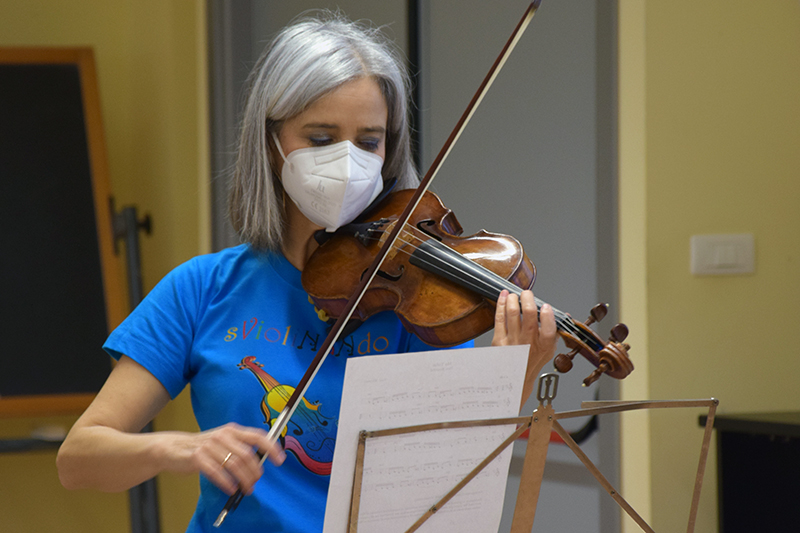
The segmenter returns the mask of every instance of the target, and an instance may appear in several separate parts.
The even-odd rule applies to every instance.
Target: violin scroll
[[[633,371],[634,367],[628,356],[629,345],[622,342],[628,336],[628,329],[626,325],[621,323],[611,328],[609,341],[605,344],[588,326],[603,319],[607,315],[608,304],[602,303],[593,307],[587,320],[583,323],[572,322],[572,327],[565,328],[560,331],[567,346],[572,350],[566,354],[558,354],[554,361],[555,368],[562,373],[568,372],[573,367],[573,358],[580,353],[597,368],[583,381],[583,386],[589,386],[605,373],[617,379],[623,379]]]

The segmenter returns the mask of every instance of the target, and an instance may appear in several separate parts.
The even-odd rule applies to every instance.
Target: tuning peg
[[[590,312],[590,316],[584,323],[588,326],[594,323],[602,320],[606,315],[608,311],[608,304],[604,303],[599,303],[593,307]]]
[[[562,353],[557,355],[554,360],[554,366],[558,372],[565,373],[569,371],[573,366],[572,360],[579,351],[577,347],[567,354]]]
[[[586,378],[583,381],[583,386],[586,387],[590,386],[593,383],[605,372],[609,370],[610,366],[606,361],[602,361],[598,367]]]
[[[610,331],[610,340],[614,342],[620,343],[625,340],[628,335],[629,331],[626,325],[621,323],[613,327]]]

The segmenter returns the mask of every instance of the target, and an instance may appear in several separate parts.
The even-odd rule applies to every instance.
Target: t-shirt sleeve
[[[103,347],[116,360],[124,354],[140,364],[161,382],[173,399],[181,392],[188,382],[190,375],[190,357],[198,310],[201,286],[197,261],[193,260],[178,267],[163,278],[147,296],[109,337]]]

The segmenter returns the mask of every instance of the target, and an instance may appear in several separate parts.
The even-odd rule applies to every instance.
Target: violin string
[[[564,313],[553,307],[557,322],[561,325],[564,330],[574,333],[578,333],[571,324],[571,319]],[[520,296],[522,289],[508,281],[501,278],[489,270],[482,267],[486,271],[488,275],[497,277],[495,281],[502,285],[507,290]],[[450,265],[460,272],[464,281],[472,287],[477,293],[478,284],[471,281],[475,280],[478,282],[484,281],[471,274],[471,273],[460,268],[456,265]],[[426,256],[431,256],[431,254],[410,242],[407,243],[417,252]],[[410,236],[415,239],[422,240],[419,236],[413,233],[414,229],[412,226],[412,232],[404,229],[403,233]],[[441,242],[440,244],[448,249],[452,254],[462,255]],[[534,298],[538,309],[545,303],[538,298]],[[433,263],[420,259],[421,261],[430,265]],[[397,250],[411,255],[407,250]],[[497,289],[500,287],[492,287]]]
[[[576,337],[585,344],[589,345],[597,343],[594,339],[589,339],[582,330],[576,327],[571,317],[555,308],[553,308],[557,324],[564,331]],[[481,281],[470,273],[460,268],[457,265],[452,267],[462,274],[465,283],[471,286],[472,290],[476,290],[477,286],[472,280]],[[409,236],[414,239],[421,240],[423,239],[415,234],[416,229],[406,223],[401,231],[404,236]],[[402,242],[407,245],[420,254],[427,256],[432,256],[429,253],[413,243],[408,241]],[[508,287],[502,287],[519,295],[521,289],[506,280],[502,280],[503,284],[508,284]],[[404,245],[395,243],[394,247],[395,251],[404,253],[410,256],[413,252],[406,250]],[[544,302],[538,298],[534,298],[538,309],[540,309]],[[462,255],[446,245],[442,243],[441,244],[449,249],[452,253]],[[419,256],[421,262],[432,265],[432,263]],[[378,237],[366,236],[366,239],[378,241]],[[374,230],[382,233],[387,230]],[[405,229],[410,227],[411,231]],[[484,270],[491,272],[487,269]]]
[[[591,344],[593,342],[586,338],[583,332],[575,327],[573,322],[567,315],[553,307],[556,322],[561,330],[571,334],[587,344]],[[462,273],[462,282],[476,292],[478,292],[478,283],[483,281],[457,266],[452,267]],[[509,283],[509,287],[492,287],[501,291],[504,288],[515,294],[520,295],[522,289]],[[421,263],[432,264],[431,262],[425,260],[422,256],[431,256],[428,252],[418,248],[418,258]],[[534,298],[538,309],[541,309],[544,302],[538,298]],[[400,250],[401,252],[408,253],[408,251]],[[477,283],[473,282],[475,280],[479,281]],[[513,290],[510,286],[514,286]]]

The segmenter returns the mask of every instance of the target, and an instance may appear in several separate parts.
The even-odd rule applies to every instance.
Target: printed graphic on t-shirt
[[[318,332],[294,328],[290,325],[279,327],[268,324],[256,317],[242,321],[242,327],[234,326],[227,329],[224,333],[223,340],[227,343],[264,343],[283,346],[294,347],[299,350],[309,350],[315,352],[326,337]],[[335,343],[329,355],[337,357],[341,355],[349,356],[356,355],[365,355],[385,352],[389,347],[390,343],[388,337],[381,335],[373,336],[371,331],[362,328],[358,330],[357,336],[351,334]]]
[[[336,427],[335,420],[324,416],[320,411],[321,404],[317,402],[313,404],[302,398],[289,423],[281,434],[281,443],[286,451],[292,453],[304,467],[315,474],[330,475],[335,441]],[[260,408],[265,418],[264,422],[272,426],[294,391],[294,387],[281,384],[263,369],[263,365],[257,362],[255,356],[247,356],[237,365],[241,369],[249,369],[264,389],[265,393],[260,403]]]

